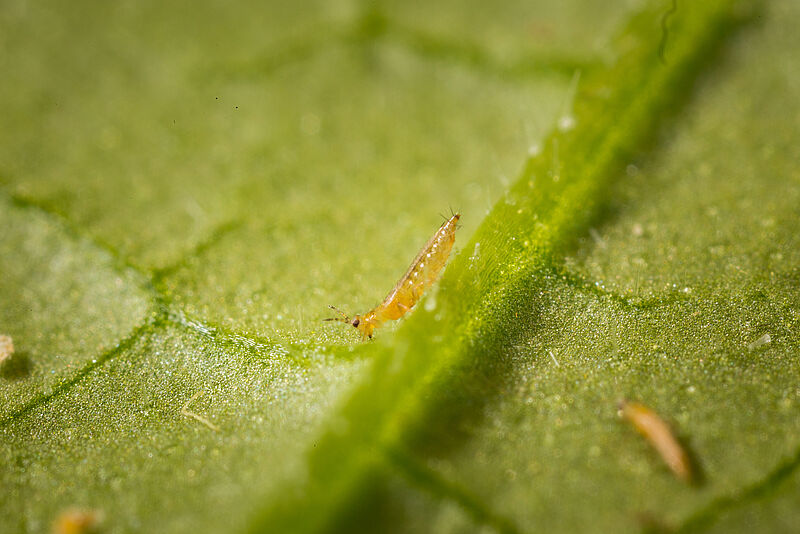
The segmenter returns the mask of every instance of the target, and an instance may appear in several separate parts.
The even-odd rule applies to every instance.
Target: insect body
[[[55,521],[52,526],[52,530],[53,534],[83,534],[95,531],[95,528],[102,519],[102,512],[95,510],[73,509],[69,509],[62,512]]]
[[[665,462],[677,477],[687,482],[691,482],[693,477],[690,460],[688,454],[675,437],[668,424],[651,409],[641,404],[622,400],[619,404],[620,415],[632,423],[637,430],[649,441],[662,457]]]
[[[379,305],[367,313],[350,318],[331,305],[331,308],[342,314],[342,318],[330,318],[326,321],[338,321],[350,324],[361,332],[363,339],[371,338],[374,329],[382,325],[386,321],[399,319],[415,305],[424,293],[426,289],[434,283],[445,264],[455,241],[455,233],[460,215],[457,213],[450,217],[437,231],[421,250],[406,272],[393,289]]]

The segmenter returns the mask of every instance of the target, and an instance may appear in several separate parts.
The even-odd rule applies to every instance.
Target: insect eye
[[[360,323],[359,319],[354,319],[352,322],[352,326],[357,327]]]

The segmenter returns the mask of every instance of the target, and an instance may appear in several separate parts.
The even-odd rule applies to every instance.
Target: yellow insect
[[[85,534],[90,532],[94,532],[99,522],[102,521],[102,513],[96,510],[82,509],[75,508],[62,511],[51,527],[53,534]]]
[[[690,458],[673,433],[668,424],[651,409],[641,404],[624,400],[619,403],[619,412],[621,416],[631,422],[634,427],[646,438],[659,453],[665,462],[677,477],[686,482],[692,482],[693,476]]]
[[[342,318],[330,318],[325,321],[337,321],[349,324],[358,329],[362,335],[362,339],[372,338],[373,331],[387,321],[399,319],[415,305],[427,289],[436,281],[448,258],[455,240],[455,233],[460,214],[456,213],[445,222],[441,226],[421,250],[408,269],[392,290],[380,304],[369,312],[351,318],[333,306],[329,307],[342,314]]]
[[[13,355],[14,351],[13,339],[9,336],[4,335],[0,335],[0,363],[8,359]]]

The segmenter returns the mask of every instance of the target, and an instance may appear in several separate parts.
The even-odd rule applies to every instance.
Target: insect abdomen
[[[456,225],[460,215],[456,214],[443,224],[414,260],[404,276],[400,280],[381,305],[373,311],[386,320],[392,320],[400,318],[414,306],[425,292],[435,281],[446,263],[455,240]]]

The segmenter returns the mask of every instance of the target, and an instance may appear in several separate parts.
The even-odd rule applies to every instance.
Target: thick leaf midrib
[[[441,283],[441,307],[431,311],[418,310],[397,333],[392,345],[382,344],[360,350],[376,352],[374,364],[365,382],[344,407],[343,415],[357,430],[328,432],[311,452],[312,483],[300,491],[300,499],[283,500],[256,519],[252,530],[291,528],[295,532],[314,532],[324,528],[349,501],[344,495],[357,493],[382,453],[407,440],[415,423],[434,417],[435,407],[425,404],[431,387],[458,387],[456,369],[483,353],[482,347],[497,346],[506,335],[510,317],[518,307],[517,293],[524,290],[524,280],[556,260],[555,252],[561,249],[591,222],[604,198],[600,190],[613,179],[613,173],[627,153],[647,148],[659,123],[669,114],[667,108],[689,98],[688,82],[698,74],[732,25],[727,2],[705,3],[694,12],[682,11],[674,19],[682,31],[675,34],[666,66],[654,61],[660,42],[647,39],[648,25],[661,14],[649,9],[634,19],[628,31],[643,47],[622,57],[614,68],[595,75],[586,85],[616,88],[611,97],[598,102],[584,95],[585,107],[577,109],[577,127],[573,132],[551,134],[542,155],[532,160],[511,191],[513,205],[501,200],[464,249],[469,251],[480,242],[488,269],[467,303],[452,291],[470,274],[469,260],[465,254],[453,261]],[[559,183],[543,180],[560,141],[562,147],[583,151],[562,157],[561,166],[565,171]],[[389,405],[365,411],[382,384],[396,395]],[[521,206],[536,213],[539,226],[510,223]],[[628,71],[637,74],[629,85],[618,86],[618,74]],[[392,370],[392,359],[417,367],[398,372]],[[528,183],[533,176],[543,187],[531,193]],[[424,351],[430,359],[404,362]],[[393,390],[391,380],[398,380],[405,385]],[[437,323],[436,315],[445,310],[445,319]]]

